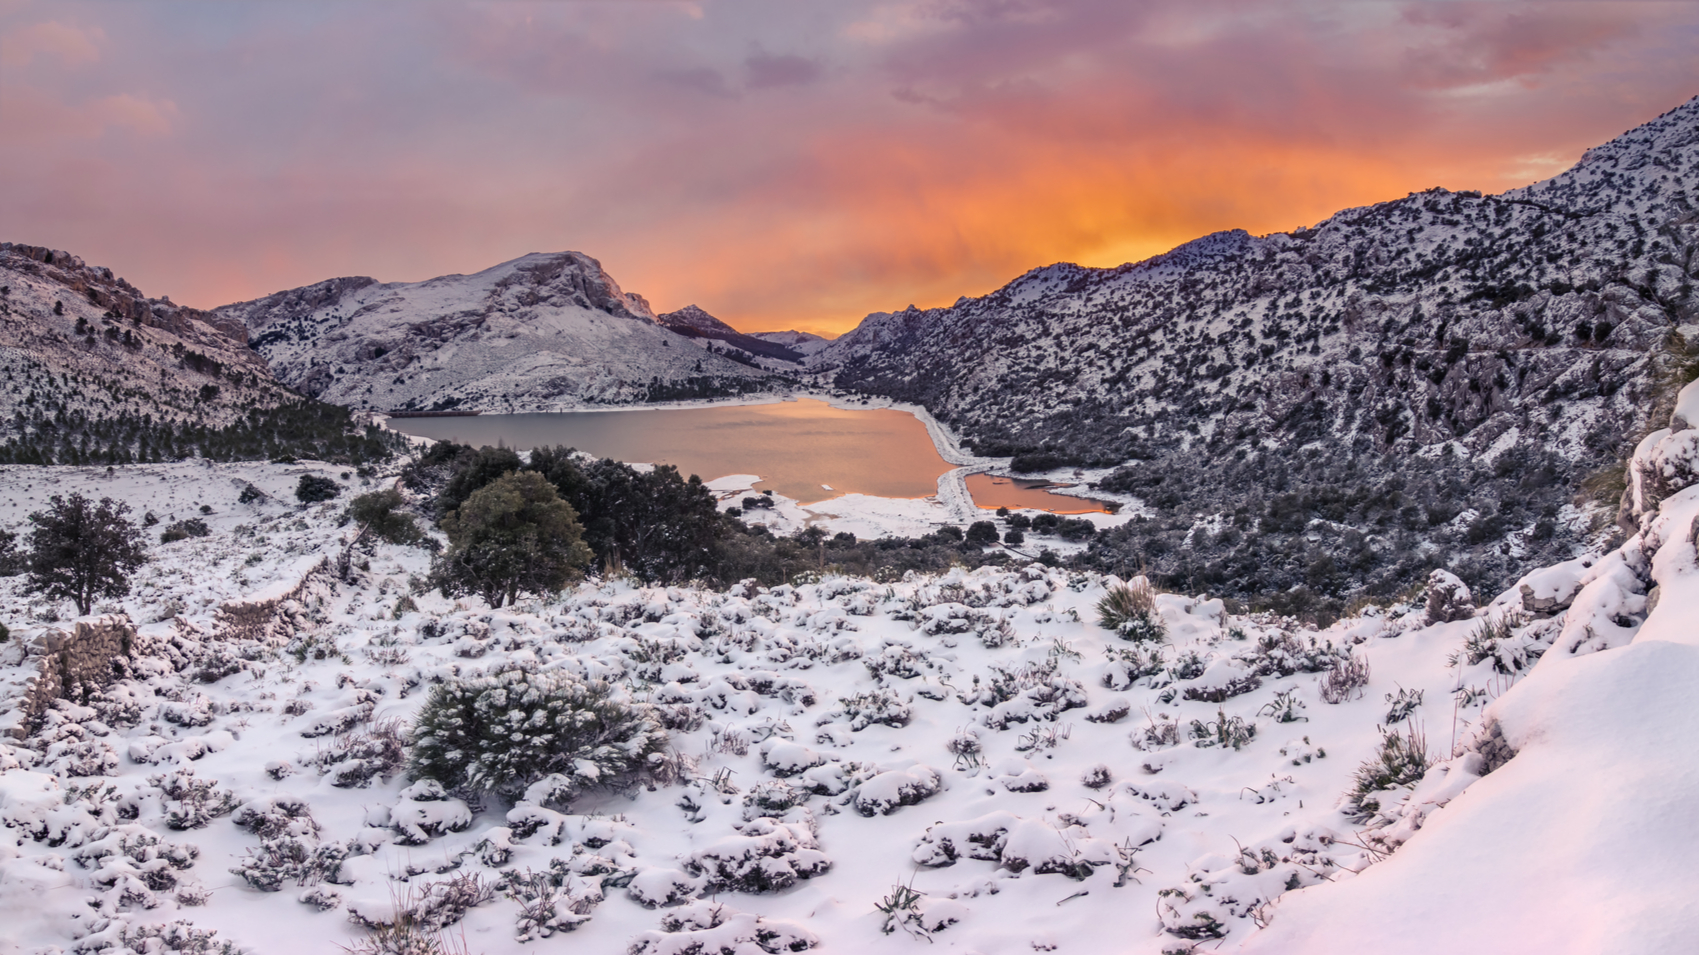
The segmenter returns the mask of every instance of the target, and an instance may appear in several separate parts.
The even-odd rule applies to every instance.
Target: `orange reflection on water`
[[[1058,514],[1113,513],[1110,507],[1103,502],[1085,498],[1055,494],[1043,489],[1054,484],[1041,480],[1020,479],[986,474],[975,474],[967,477],[966,483],[976,505],[984,510],[1005,507],[1012,509],[1038,509]]]

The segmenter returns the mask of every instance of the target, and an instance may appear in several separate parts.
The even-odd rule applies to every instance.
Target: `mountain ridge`
[[[1102,270],[1062,262],[1027,272],[990,294],[936,309],[875,313],[808,360],[839,389],[921,404],[984,456],[1010,456],[1018,471],[1096,466],[1106,489],[1137,494],[1163,515],[1108,536],[1093,547],[1106,567],[1149,565],[1162,576],[1243,595],[1307,588],[1335,595],[1391,587],[1427,566],[1456,565],[1490,589],[1527,560],[1581,546],[1589,523],[1568,499],[1577,481],[1624,458],[1637,433],[1658,416],[1667,340],[1695,326],[1695,100],[1586,152],[1578,165],[1551,179],[1496,196],[1436,189],[1334,214],[1312,227],[1255,238],[1237,229],[1205,236],[1151,259]],[[1266,550],[1208,541],[1281,529]],[[1297,556],[1281,558],[1274,544],[1293,545]]]

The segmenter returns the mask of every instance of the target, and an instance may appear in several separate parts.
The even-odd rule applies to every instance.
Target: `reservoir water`
[[[697,474],[706,480],[733,474],[761,475],[760,486],[808,505],[851,492],[887,498],[921,498],[936,494],[938,477],[953,467],[940,457],[922,422],[908,412],[889,409],[839,409],[817,400],[801,400],[757,405],[390,419],[389,427],[407,434],[477,446],[503,444],[516,450],[559,444],[613,460],[675,465],[683,475]],[[981,501],[975,475],[968,480],[977,503],[988,506],[1034,507],[1066,513],[1101,509],[1088,501],[1029,490],[1022,504]]]
[[[982,508],[1039,509],[1058,514],[1079,514],[1111,511],[1109,507],[1097,500],[1052,493],[1044,489],[1053,486],[1051,482],[1016,478],[987,474],[974,474],[966,477],[966,485],[976,505]]]

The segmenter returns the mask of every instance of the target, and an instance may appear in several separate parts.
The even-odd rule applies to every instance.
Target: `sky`
[[[477,271],[529,252],[581,250],[661,313],[694,303],[743,330],[847,331],[869,312],[936,306],[992,291],[1027,270],[1063,260],[1101,267],[1139,260],[1215,230],[1283,231],[1432,186],[1500,191],[1562,172],[1588,148],[1679,105],[1697,92],[1697,5],[1682,2],[1353,2],[918,0],[468,3],[388,2],[0,2],[0,239],[52,246],[113,269],[148,294],[206,308],[349,274],[400,282]]]

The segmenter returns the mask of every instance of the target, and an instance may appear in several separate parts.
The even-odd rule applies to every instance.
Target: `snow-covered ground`
[[[86,707],[60,703],[30,738],[0,742],[0,949],[26,951],[198,945],[179,920],[250,952],[337,952],[403,908],[450,918],[449,948],[474,952],[604,952],[807,946],[829,952],[1265,950],[1695,950],[1695,488],[1673,494],[1624,548],[1540,572],[1462,620],[1430,625],[1423,606],[1372,609],[1320,632],[1272,618],[1229,616],[1208,596],[1157,596],[1169,640],[1155,656],[1094,623],[1111,578],[1044,568],[960,570],[888,583],[845,578],[715,592],[601,580],[501,611],[423,591],[427,552],[381,544],[347,584],[319,571],[259,639],[235,636],[217,610],[241,597],[282,595],[354,531],[337,523],[343,501],[300,507],[290,493],[304,469],[343,480],[332,466],[187,464],[119,469],[8,468],[1,521],[11,526],[53,494],[113,495],[169,523],[210,509],[211,536],[155,547],[131,594],[96,610],[127,615],[140,629],[120,679]],[[608,679],[632,702],[662,707],[683,780],[648,791],[590,793],[566,809],[488,799],[470,806],[390,773],[361,783],[358,763],[414,719],[430,685],[513,666]],[[1379,754],[1386,724],[1419,729],[1436,764],[1416,786],[1376,794],[1374,811],[1345,799],[1359,766]],[[11,727],[51,609],[0,579],[0,612],[17,639],[0,651],[1,724]],[[551,866],[562,885],[557,934],[520,940],[521,900],[498,892],[467,909],[427,903]],[[271,892],[230,871],[273,872],[259,851],[268,827],[291,829],[317,856]],[[1368,666],[1368,684],[1330,705],[1321,688],[1350,663]],[[890,919],[877,908],[901,887],[913,892]],[[271,498],[237,504],[248,482]],[[1570,602],[1546,618],[1522,608]]]

